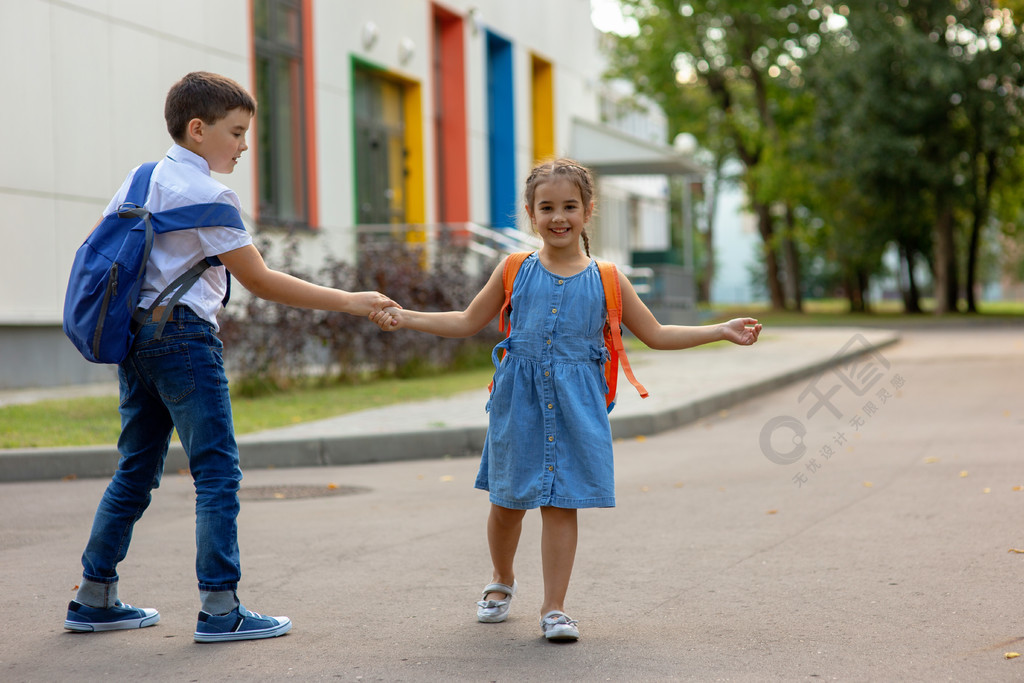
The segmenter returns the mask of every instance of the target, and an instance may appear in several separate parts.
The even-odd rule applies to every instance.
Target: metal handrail
[[[496,260],[509,253],[539,249],[543,243],[539,236],[526,233],[515,228],[494,228],[471,222],[457,222],[436,224],[361,224],[353,227],[357,234],[388,235],[396,236],[412,233],[425,233],[426,242],[439,240],[444,233],[455,234],[463,233],[472,237],[465,244],[469,251],[483,258]],[[651,281],[654,276],[654,270],[648,267],[633,267],[627,264],[622,264],[618,267],[629,277],[636,291],[642,295],[651,291]]]

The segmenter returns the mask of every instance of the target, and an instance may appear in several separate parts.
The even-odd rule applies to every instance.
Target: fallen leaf
[[[683,482],[679,481],[681,482],[677,482],[674,484],[674,488],[683,488],[684,486],[684,482]]]
[[[991,489],[987,487],[982,490],[982,492],[985,494],[991,493]]]
[[[276,499],[283,499],[286,497],[284,493],[278,492],[277,492],[272,495]]]
[[[182,468],[177,471],[178,475],[182,476],[186,476],[189,475],[189,471],[186,469]]]
[[[80,586],[77,584],[71,589],[75,591],[77,591],[78,590]]]
[[[336,490],[339,486],[335,483],[332,482],[327,485],[328,490]]]
[[[959,475],[961,478],[965,478],[968,476],[968,472],[965,470],[964,470],[960,472]]]
[[[873,482],[868,481],[864,481],[863,484],[864,487],[868,488],[873,487]]]
[[[643,492],[647,492],[651,489],[647,486],[641,486],[640,491]]]
[[[1004,654],[1004,658],[1007,659],[1012,659],[1020,656],[1020,654],[1016,652],[1008,652]]]
[[[1024,490],[1024,486],[1018,485],[1014,486],[1012,488],[1013,491],[1020,491]]]
[[[931,464],[936,463],[940,461],[940,458],[934,456],[930,456],[925,458],[924,461],[926,464]]]
[[[65,476],[61,479],[64,481],[70,481],[78,479],[76,474],[70,474]]]
[[[1018,549],[1012,548],[1008,550],[1008,552],[1015,553],[1024,554],[1024,549]]]
[[[440,481],[443,482],[450,482],[454,480],[454,477],[451,475],[444,475],[440,477]]]
[[[776,509],[771,509],[767,511],[766,514],[770,515],[774,515],[778,513],[778,510]]]
[[[645,442],[646,440],[646,436],[644,435],[639,435],[634,438],[638,442]]]

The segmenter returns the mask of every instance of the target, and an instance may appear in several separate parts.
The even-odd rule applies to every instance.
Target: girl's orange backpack
[[[649,394],[644,386],[638,382],[633,373],[624,348],[621,336],[621,313],[622,306],[621,291],[616,267],[612,262],[597,261],[607,306],[607,319],[604,331],[605,345],[609,353],[609,357],[605,364],[605,376],[608,389],[606,396],[606,405],[609,412],[614,406],[618,375],[618,366],[620,359],[627,378],[636,389],[642,398],[647,398]],[[508,312],[510,307],[513,284],[522,262],[533,252],[518,252],[508,255],[503,270],[503,283],[505,299],[499,315],[499,331],[506,333],[506,337],[511,334],[511,324]]]

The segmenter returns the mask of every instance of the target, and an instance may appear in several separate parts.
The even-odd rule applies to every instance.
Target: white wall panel
[[[52,133],[53,125],[53,93],[50,30],[50,19],[53,12],[48,3],[0,0],[0,92],[4,92],[4,106],[0,107],[0,130],[4,131],[2,157],[0,161],[0,193],[28,190],[39,192],[53,190],[55,157]],[[0,231],[5,224],[5,212],[0,212]],[[4,201],[4,195],[0,194],[0,208]]]
[[[55,278],[49,274],[55,269],[54,259],[58,248],[55,233],[55,204],[49,197],[24,195],[4,201],[4,245],[0,252],[0,322],[8,323],[52,321],[53,304],[56,300]],[[63,302],[63,289],[59,299]]]

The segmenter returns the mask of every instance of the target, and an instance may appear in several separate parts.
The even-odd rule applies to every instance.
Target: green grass
[[[233,397],[232,402],[236,434],[243,434],[336,416],[361,410],[398,403],[446,396],[487,385],[493,373],[491,367],[407,379],[383,379],[357,385],[339,384],[324,386],[318,383],[284,393],[276,393],[253,398]],[[56,447],[116,444],[120,429],[117,396],[50,400],[35,403],[0,407],[0,448]]]
[[[0,448],[15,448],[57,446],[78,446],[116,443],[119,433],[118,397],[110,396],[54,400],[0,407]]]

